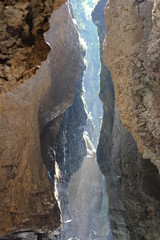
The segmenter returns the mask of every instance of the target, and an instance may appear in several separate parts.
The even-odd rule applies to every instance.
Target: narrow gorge
[[[160,240],[160,102],[160,80],[159,76],[160,62],[160,0],[86,0],[82,1],[74,0],[5,0],[0,2],[0,162],[0,240],[102,240]]]

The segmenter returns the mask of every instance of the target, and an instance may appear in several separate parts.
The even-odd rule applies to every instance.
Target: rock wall
[[[57,151],[56,149],[57,155],[57,162],[61,171],[62,177],[67,186],[70,180],[70,179],[74,172],[78,171],[82,163],[84,157],[87,153],[86,148],[86,144],[84,138],[84,130],[86,127],[87,118],[87,114],[84,106],[83,91],[83,80],[84,72],[86,68],[86,66],[84,65],[80,76],[78,80],[77,79],[76,92],[72,105],[67,110],[64,114],[62,123],[59,131],[57,137],[57,147],[56,145]]]
[[[72,220],[72,215],[69,210],[69,204],[70,198],[76,190],[73,187],[69,196],[68,189],[72,175],[80,169],[84,159],[87,153],[86,145],[84,137],[84,129],[86,125],[87,117],[86,111],[84,107],[83,93],[83,82],[84,72],[86,67],[84,64],[82,71],[78,80],[77,79],[76,91],[73,103],[65,112],[63,116],[63,120],[57,136],[56,149],[57,158],[57,163],[59,167],[61,175],[61,181],[57,182],[58,197],[60,204],[62,216],[61,239],[69,239],[77,236],[77,229],[74,231],[75,227],[72,225],[76,222]],[[77,210],[76,200],[72,206],[72,208],[74,205]],[[79,182],[76,183],[79,184]]]
[[[75,91],[76,81],[81,71],[82,66],[82,51],[80,47],[77,30],[72,20],[73,17],[69,2],[60,7],[62,8],[57,8],[61,1],[51,1],[41,1],[37,6],[35,1],[27,1],[23,4],[19,1],[8,1],[7,5],[2,3],[2,23],[3,39],[8,45],[8,50],[3,49],[8,58],[2,59],[1,63],[3,63],[1,73],[5,73],[6,79],[2,79],[2,92],[0,96],[0,180],[1,184],[0,189],[0,235],[19,229],[53,229],[59,226],[60,222],[60,214],[58,206],[54,196],[52,187],[48,179],[46,168],[48,168],[48,154],[54,154],[54,152],[50,152],[52,145],[58,131],[61,120],[60,114],[64,112],[66,108],[71,105]],[[26,36],[24,42],[22,37],[19,33],[19,26],[22,27],[21,32]],[[31,30],[27,30],[28,21],[31,22]],[[52,11],[53,7],[55,7],[48,24],[48,18]],[[42,33],[49,28],[45,36],[45,41]],[[4,35],[7,26],[10,31]],[[35,41],[29,41],[29,33],[31,38]],[[11,44],[10,39],[17,43]],[[13,24],[13,18],[18,20]],[[17,45],[20,40],[23,45]],[[39,69],[35,72],[38,64]],[[22,79],[21,70],[24,75]]]
[[[42,61],[46,60],[50,49],[49,45],[45,41],[43,33],[47,31],[49,27],[49,18],[53,10],[58,8],[62,3],[66,2],[66,0],[40,0],[37,4],[37,1],[33,0],[18,1],[12,0],[7,0],[5,1],[1,1],[0,6],[0,24],[1,22],[0,37],[1,46],[0,53],[0,92],[6,91],[10,89],[16,84],[16,85],[22,82],[27,79],[34,74],[39,67]]]
[[[144,160],[138,150],[137,145],[131,134],[124,127],[119,118],[117,111],[115,108],[113,129],[112,136],[112,143],[111,156],[108,160],[107,165],[108,172],[107,177],[107,183],[108,185],[107,190],[109,198],[109,210],[112,228],[112,232],[115,240],[117,239],[136,240],[142,239],[147,240],[156,240],[160,239],[160,231],[159,227],[160,221],[159,209],[160,205],[160,177],[157,168],[153,165],[149,159]],[[107,147],[103,147],[102,151],[104,156],[106,155]],[[104,131],[101,140],[105,141],[105,135]],[[101,142],[100,145],[102,147]]]
[[[61,239],[93,239],[97,238],[106,239],[109,234],[109,225],[107,219],[107,202],[105,189],[103,179],[101,173],[97,164],[96,153],[94,146],[89,137],[88,131],[93,133],[94,130],[92,124],[86,124],[88,119],[85,108],[84,95],[82,80],[84,80],[83,71],[77,82],[76,93],[72,106],[65,112],[62,124],[57,139],[57,160],[61,173],[61,181],[56,185],[59,193],[59,197],[62,214],[62,218]]]
[[[145,44],[142,35],[144,29],[140,23],[145,20],[140,18],[140,12],[146,15],[145,11],[150,12],[150,8],[147,6],[152,6],[151,2],[144,1],[143,3],[134,2],[117,1],[111,0],[106,6],[106,23],[107,37],[104,46],[104,60],[112,75],[115,89],[115,93],[116,103],[118,110],[114,107],[114,92],[111,83],[111,75],[103,70],[103,60],[101,57],[102,66],[101,70],[100,97],[103,103],[103,119],[97,154],[99,165],[103,174],[106,176],[107,186],[107,191],[109,198],[109,212],[113,237],[116,240],[141,240],[139,239],[155,240],[160,239],[160,232],[159,228],[160,218],[158,210],[160,205],[160,178],[157,167],[149,160],[150,155],[146,155],[146,150],[143,151],[145,144],[147,144],[147,138],[142,141],[142,135],[135,131],[137,125],[143,114],[143,119],[147,118],[145,114],[149,113],[150,108],[147,108],[147,113],[137,115],[138,121],[133,113],[133,98],[131,98],[133,91],[134,80],[133,70],[134,60],[137,56],[135,52],[140,53],[140,48],[143,48],[143,55],[145,53],[143,46]],[[101,47],[102,47],[104,36],[104,26],[103,19],[98,12],[103,11],[104,0],[101,0],[97,5],[93,14],[93,18],[98,28]],[[150,92],[154,89],[147,86],[145,89],[144,99],[149,98]],[[152,104],[154,104],[156,109],[159,99],[150,99]],[[145,128],[146,135],[150,134],[150,143],[153,139],[153,135]],[[148,14],[144,23],[150,27]],[[158,148],[155,138],[153,142],[153,147]],[[139,151],[141,150],[147,159],[143,159]],[[139,98],[138,95],[133,95],[143,102],[143,98]],[[139,71],[139,76],[142,80],[143,77]],[[133,132],[133,136],[126,128]],[[151,80],[150,78],[150,84],[155,84]],[[147,124],[150,119],[145,120]],[[136,140],[138,143],[139,150],[138,150]],[[157,124],[157,134],[159,129]],[[144,104],[141,101],[141,106]],[[153,119],[153,122],[158,121]],[[156,92],[158,93],[158,86]],[[154,156],[152,159],[154,163]],[[147,51],[147,47],[144,49]]]
[[[103,42],[105,38],[106,33],[105,29],[105,25],[104,8],[107,2],[107,0],[100,0],[95,7],[94,12],[93,10],[92,17],[93,21],[97,27],[98,34],[99,38],[100,54],[101,67],[100,76],[100,86],[99,97],[101,100],[103,104],[103,115],[102,124],[101,128],[100,139],[103,134],[103,130],[105,129],[105,143],[107,142],[106,146],[108,150],[107,151],[106,157],[110,157],[110,155],[112,139],[111,135],[112,135],[113,122],[114,118],[114,100],[115,102],[114,95],[114,89],[112,79],[109,71],[105,65],[103,59]],[[105,158],[100,158],[98,157],[98,163],[102,173],[106,176],[106,172],[107,166],[106,167],[107,162]],[[98,156],[99,154],[99,150],[102,153],[99,149],[100,148],[100,144],[99,143],[97,150]]]
[[[91,119],[94,129],[94,131],[92,131],[92,136],[90,135],[91,140],[95,146],[97,145],[97,141],[99,136],[99,130],[101,123],[102,108],[100,100],[99,100],[97,92],[99,88],[99,73],[100,69],[99,54],[99,48],[97,35],[97,31],[92,21],[91,14],[92,9],[93,9],[95,4],[94,1],[86,1],[86,3],[83,1],[72,0],[73,8],[73,9],[78,26],[79,32],[82,39],[84,39],[83,43],[85,48],[86,48],[86,54],[85,59],[87,63],[86,69],[84,77],[84,86],[85,90],[84,94],[84,98],[86,102],[87,107],[87,111],[90,116],[89,123]]]
[[[151,159],[160,171],[160,106],[159,102],[160,96],[160,84],[159,77],[160,53],[159,49],[160,37],[160,26],[159,19],[160,9],[159,2],[155,0],[134,1],[132,0],[127,1],[125,0],[110,0],[105,9],[106,21],[106,25],[107,37],[104,46],[104,61],[111,72],[115,88],[116,102],[120,117],[124,125],[132,134],[138,145],[139,150],[145,159]]]

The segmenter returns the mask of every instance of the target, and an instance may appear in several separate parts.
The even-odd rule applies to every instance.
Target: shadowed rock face
[[[101,79],[101,90],[104,95],[102,99],[104,106],[104,110],[103,121],[97,154],[100,166],[107,179],[107,190],[109,198],[109,209],[112,231],[114,239],[123,240],[131,239],[135,240],[144,239],[159,239],[160,234],[159,229],[159,225],[160,217],[158,212],[159,206],[160,179],[157,168],[153,165],[149,159],[143,159],[137,148],[137,145],[131,134],[127,131],[124,125],[131,131],[138,144],[139,149],[143,152],[144,157],[151,158],[151,154],[146,155],[145,145],[150,149],[154,149],[157,157],[159,136],[154,137],[154,132],[148,130],[149,126],[148,123],[152,121],[159,132],[158,123],[159,119],[154,115],[157,110],[158,97],[157,99],[158,89],[157,80],[150,77],[149,69],[151,66],[149,63],[153,57],[147,52],[147,47],[151,42],[151,38],[150,31],[154,31],[153,23],[151,28],[151,16],[152,2],[145,1],[141,3],[129,1],[117,1],[111,0],[106,7],[106,21],[107,39],[104,45],[104,60],[112,75],[115,89],[116,102],[122,123],[120,119],[117,110],[114,110],[113,96],[113,92],[110,91],[112,97],[109,97],[109,86],[102,84],[107,77]],[[145,78],[150,78],[150,83],[146,85]],[[151,121],[148,116],[153,111]],[[110,101],[104,101],[108,96]],[[153,141],[153,148],[149,145]],[[139,65],[134,62],[141,61]],[[139,123],[145,121],[145,125]],[[143,137],[140,131],[144,132]],[[157,90],[154,89],[157,85]],[[136,114],[133,112],[137,110]],[[157,92],[154,97],[152,96]]]
[[[87,239],[95,239],[95,234],[97,238],[106,239],[109,233],[107,218],[102,217],[107,214],[107,207],[104,212],[104,205],[103,198],[104,200],[102,185],[102,176],[96,162],[96,152],[93,145],[90,140],[87,132],[84,132],[87,116],[84,107],[84,103],[82,100],[82,81],[81,77],[78,81],[76,93],[72,106],[65,112],[62,124],[58,135],[57,144],[57,160],[61,173],[61,182],[57,182],[58,195],[62,213],[62,222],[61,235],[60,239],[72,239],[70,238],[86,240]]]
[[[90,119],[90,123],[85,126],[88,121],[84,107],[84,103],[82,100],[82,95],[84,94],[82,86],[82,77],[88,81],[90,81],[89,77],[93,76],[93,72],[85,71],[83,77],[83,71],[77,83],[76,94],[72,106],[65,112],[62,125],[58,135],[57,144],[57,160],[61,173],[61,182],[57,182],[56,186],[58,187],[59,197],[62,213],[62,222],[61,235],[60,239],[79,239],[83,240],[94,239],[108,239],[109,231],[109,227],[107,213],[108,202],[107,202],[105,186],[105,181],[102,177],[101,173],[97,164],[96,153],[90,139],[94,139],[94,142],[97,142],[95,131],[99,131],[98,126],[94,128]],[[84,12],[84,9],[81,2],[74,1],[73,7],[73,11],[80,15],[77,17],[79,24],[81,30],[83,23],[86,27],[86,31],[84,35],[88,42],[88,35],[92,29],[91,23],[87,23],[88,19],[78,12]],[[91,85],[93,89],[87,93],[87,86],[84,83],[84,89],[88,97],[93,92],[98,90]],[[89,58],[87,64],[88,66],[93,64],[93,59]],[[95,96],[91,97],[89,102],[94,99]],[[93,50],[91,46],[89,52],[93,52]],[[96,112],[91,111],[91,115]],[[99,115],[94,115],[95,119]],[[90,37],[94,35],[92,32]],[[87,132],[83,132],[85,128]],[[94,100],[92,104],[95,105]],[[78,8],[82,8],[79,11]],[[88,109],[87,101],[86,104]],[[98,104],[95,108],[97,109]]]
[[[103,133],[103,129],[105,132],[105,140],[107,151],[106,157],[110,157],[112,139],[111,141],[112,130],[114,117],[114,100],[115,102],[114,95],[114,91],[112,79],[110,73],[104,63],[103,58],[103,44],[105,37],[106,33],[105,29],[105,25],[104,8],[107,2],[107,0],[100,0],[97,4],[92,14],[92,18],[97,28],[99,38],[100,54],[101,65],[100,78],[100,88],[99,97],[101,100],[103,104],[103,118],[102,122],[100,140]],[[106,166],[107,162],[105,158],[101,157],[103,158],[98,158],[98,163],[102,173],[106,176]],[[99,152],[100,146],[98,146],[97,151],[99,155]]]
[[[116,109],[115,111],[112,138],[112,143],[111,160],[107,163],[110,167],[108,178],[108,183],[109,187],[108,191],[110,202],[109,208],[114,239],[131,239],[135,240],[144,239],[150,240],[151,239],[159,239],[160,233],[159,225],[160,223],[160,216],[158,210],[160,206],[159,198],[160,180],[156,167],[148,160],[144,160],[139,152],[138,153],[137,145],[132,136],[124,127],[120,121]]]
[[[115,89],[116,103],[122,122],[131,132],[138,145],[140,151],[145,159],[151,159],[160,171],[160,89],[159,71],[160,57],[160,53],[159,49],[160,39],[160,7],[158,1],[154,0],[137,1],[129,0],[130,1],[122,0],[111,0],[106,7],[106,25],[107,37],[104,46],[104,61],[111,72]]]
[[[76,92],[73,103],[72,104],[67,110],[64,114],[63,120],[57,138],[57,162],[59,166],[62,176],[63,180],[65,181],[66,185],[69,183],[70,179],[74,172],[78,171],[83,161],[85,155],[87,154],[85,141],[83,136],[84,132],[84,128],[86,128],[87,115],[86,111],[84,107],[84,102],[82,98],[83,92],[82,84],[83,80],[84,72],[86,68],[85,64],[79,78],[77,81]]]
[[[107,121],[105,117],[103,120],[104,124],[102,126],[98,149],[97,156],[103,173],[105,174],[107,183],[107,191],[109,199],[109,212],[113,237],[116,240],[124,239],[125,240],[137,240],[141,239],[148,240],[152,239],[156,240],[159,239],[160,233],[159,231],[160,217],[158,210],[160,206],[159,197],[160,191],[160,177],[157,168],[152,164],[150,160],[144,160],[139,152],[135,141],[132,136],[124,127],[119,118],[117,111],[115,109],[114,116],[114,120],[113,129],[111,135],[106,126]],[[109,152],[108,144],[110,143],[108,140],[108,135],[111,140],[111,147]]]
[[[50,27],[45,36],[46,40],[50,45],[51,49],[47,60],[41,63],[47,56],[48,52],[40,44],[38,51],[45,57],[38,59],[40,66],[35,75],[17,86],[8,91],[8,84],[4,92],[0,96],[0,197],[1,206],[0,209],[0,235],[19,229],[53,229],[59,226],[60,222],[60,215],[58,206],[53,194],[53,190],[49,182],[44,161],[47,166],[48,151],[48,147],[53,147],[52,139],[56,139],[56,135],[58,131],[61,120],[59,116],[72,102],[74,96],[76,81],[81,71],[82,66],[81,51],[79,44],[77,31],[72,21],[72,16],[69,4],[64,4],[62,7],[54,11],[50,19]],[[21,61],[18,65],[23,67],[22,72],[26,71],[25,64],[29,64],[26,59],[28,49],[23,50]],[[13,9],[16,9],[18,3],[9,2]],[[50,1],[45,1],[45,5],[44,12],[48,12],[47,3]],[[33,29],[38,31],[36,22]],[[16,49],[16,54],[13,50],[14,56],[18,53],[19,49]],[[9,75],[7,75],[9,86],[10,84]],[[34,59],[30,59],[34,66]],[[9,61],[13,60],[11,55]],[[7,63],[2,67],[6,68]],[[50,136],[46,133],[50,131]],[[25,61],[23,66],[22,61]],[[17,22],[19,18],[17,15]],[[14,70],[12,74],[14,77]],[[28,48],[30,52],[30,46]]]
[[[112,80],[108,70],[104,71],[103,59],[101,58],[102,62],[100,88],[100,97],[103,103],[103,119],[97,154],[98,162],[102,173],[106,176],[107,184],[107,191],[109,198],[109,211],[113,238],[116,240],[142,240],[160,239],[159,225],[160,221],[159,209],[160,205],[159,199],[160,189],[160,177],[157,169],[149,159],[143,159],[132,136],[124,126],[120,119],[117,111],[114,107],[114,92],[112,86]],[[129,114],[130,109],[126,109],[127,96],[123,96],[127,81],[123,75],[125,67],[129,73],[131,64],[126,67],[126,62],[129,56],[122,55],[122,51],[132,51],[133,46],[130,42],[132,39],[132,34],[140,28],[138,24],[139,18],[135,19],[135,30],[129,29],[126,33],[123,27],[123,21],[126,20],[128,24],[135,16],[135,11],[127,12],[131,1],[114,1],[110,0],[109,9],[106,8],[107,34],[107,42],[104,46],[104,57],[105,63],[109,63],[109,68],[113,74],[115,88],[115,92],[118,104],[118,110],[120,107],[120,116],[122,113],[125,122],[125,114]],[[103,19],[99,13],[105,0],[101,0],[97,5],[93,13],[93,18],[98,28],[100,42],[102,51],[102,46],[104,35],[104,30]],[[135,44],[139,45],[139,34],[135,39]],[[124,66],[124,68],[117,68],[118,63]],[[137,5],[132,5],[133,10],[137,9]],[[119,102],[122,97],[124,101]],[[131,84],[127,89],[132,88]],[[127,111],[123,112],[123,108]],[[127,35],[123,36],[124,32]],[[132,122],[127,123],[131,125]],[[127,40],[129,45],[126,44]]]

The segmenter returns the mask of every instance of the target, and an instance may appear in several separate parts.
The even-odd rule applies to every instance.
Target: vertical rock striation
[[[67,239],[71,238],[77,234],[77,230],[74,225],[77,221],[73,221],[71,212],[69,210],[69,202],[72,195],[77,192],[77,188],[72,188],[69,196],[68,190],[72,176],[80,169],[84,159],[87,153],[86,145],[84,137],[84,130],[86,126],[87,116],[84,106],[83,94],[83,79],[84,73],[86,66],[84,65],[80,76],[78,80],[77,79],[76,91],[73,103],[67,110],[64,114],[63,119],[57,138],[57,161],[61,174],[61,181],[58,185],[59,196],[58,197],[60,203],[62,215],[62,219],[61,238],[63,239]],[[77,211],[78,209],[76,200],[72,205]],[[78,180],[76,184],[79,184]],[[81,217],[79,215],[78,219]]]
[[[84,77],[84,86],[85,90],[84,94],[84,98],[86,102],[87,108],[88,113],[90,117],[89,122],[92,121],[94,127],[94,131],[92,131],[92,137],[91,139],[96,147],[97,144],[97,140],[99,136],[99,129],[101,124],[101,120],[102,110],[101,103],[98,97],[97,90],[98,88],[99,90],[99,72],[100,68],[99,57],[99,50],[97,34],[96,28],[92,21],[91,16],[91,12],[94,7],[96,1],[89,0],[83,1],[72,0],[74,15],[75,13],[77,23],[78,25],[80,35],[83,40],[84,44],[84,47],[86,47],[86,54],[85,59],[87,63],[86,69]]]
[[[112,144],[111,157],[108,162],[109,170],[108,181],[109,209],[114,239],[129,239],[133,240],[146,239],[148,240],[153,239],[159,239],[160,233],[159,227],[160,221],[160,216],[158,211],[160,204],[160,179],[157,168],[148,160],[143,159],[138,150],[137,145],[131,134],[124,127],[119,118],[117,111],[115,109],[113,130],[112,135]],[[102,152],[105,156],[105,147]]]
[[[104,169],[104,173],[107,179],[107,190],[109,197],[109,209],[112,231],[114,239],[149,240],[155,240],[160,239],[160,231],[159,227],[160,221],[159,209],[160,205],[160,194],[159,157],[160,124],[159,111],[159,87],[158,68],[159,60],[158,56],[159,52],[158,48],[159,38],[158,11],[159,7],[157,2],[149,1],[117,1],[111,0],[106,6],[106,23],[107,37],[104,46],[104,61],[111,72],[114,84],[117,110],[112,107],[111,115],[107,115],[107,102],[103,101],[104,105],[104,114],[102,127],[98,149],[98,158]],[[110,120],[112,129],[108,130]],[[106,98],[108,93],[105,93]]]
[[[124,1],[117,1],[111,0],[106,7],[106,23],[107,37],[104,46],[104,60],[112,75],[115,88],[116,100],[116,105],[123,123],[131,132],[138,145],[138,147],[144,158],[150,158],[160,171],[160,103],[159,105],[160,91],[159,71],[160,57],[159,47],[160,39],[159,12],[159,5],[158,1],[149,0],[141,1]]]
[[[107,214],[105,200],[106,193],[103,192],[103,183],[102,176],[96,161],[96,151],[88,135],[88,130],[93,131],[88,124],[86,127],[87,115],[85,111],[82,82],[83,71],[77,83],[76,94],[72,106],[65,112],[62,124],[58,135],[57,146],[57,161],[61,171],[61,182],[58,186],[60,203],[62,212],[62,221],[61,238],[64,239],[92,239],[96,238],[106,239],[109,233],[109,228],[107,218]]]
[[[59,131],[57,138],[57,162],[60,168],[64,182],[67,184],[69,183],[70,179],[74,172],[78,171],[82,163],[84,156],[87,154],[86,149],[86,144],[83,136],[85,127],[86,127],[87,115],[86,111],[84,107],[83,92],[83,80],[84,72],[86,68],[85,64],[79,78],[77,81],[76,92],[72,106],[68,108],[66,112],[64,114],[62,124]]]
[[[1,73],[5,72],[7,78],[6,82],[2,79],[2,92],[0,96],[0,180],[1,184],[0,189],[0,235],[19,229],[52,229],[59,226],[60,222],[60,215],[58,206],[53,194],[53,190],[49,182],[45,164],[49,170],[48,154],[54,154],[52,147],[53,141],[56,137],[61,120],[60,116],[71,104],[75,93],[76,81],[81,71],[82,65],[82,51],[79,44],[78,33],[72,20],[73,16],[69,4],[67,3],[57,9],[61,1],[55,1],[52,7],[52,1],[43,1],[43,7],[40,2],[37,7],[35,1],[30,1],[30,3],[21,4],[20,2],[8,1],[8,5],[2,6],[2,16],[3,18],[1,30],[6,29],[6,24],[16,16],[17,21],[14,26],[7,25],[11,35],[18,25],[25,29],[25,20],[30,22],[32,20],[30,36],[34,36],[38,34],[31,42],[26,37],[26,44],[22,43],[23,46],[16,45],[21,37],[17,31],[11,39],[17,43],[9,46],[5,53],[8,59],[4,59]],[[52,11],[53,7],[55,7],[48,25],[48,18]],[[50,27],[45,36],[45,41],[42,34]],[[10,36],[4,35],[4,40],[8,39],[7,44]],[[23,21],[20,20],[19,14],[23,14]],[[26,75],[21,79],[21,71]],[[39,42],[39,33],[42,39]],[[36,73],[37,65],[40,65]],[[24,13],[22,7],[26,8]],[[49,48],[51,50],[48,56]],[[25,79],[28,81],[20,81]]]
[[[105,143],[108,142],[106,146],[108,150],[107,156],[109,157],[111,148],[112,139],[111,134],[112,136],[112,131],[114,115],[114,91],[112,79],[110,73],[104,63],[103,58],[103,42],[105,38],[106,33],[105,29],[105,25],[104,8],[107,2],[107,0],[100,0],[95,7],[94,12],[93,10],[92,17],[93,21],[97,27],[99,39],[100,55],[101,66],[100,77],[100,89],[99,96],[103,104],[103,117],[102,124],[101,128],[100,141],[104,138],[105,138]],[[98,163],[103,174],[106,175],[106,171],[107,165],[106,167],[107,162],[105,158],[99,158],[98,156]],[[99,144],[97,149],[98,155],[100,151],[101,153],[100,146],[102,144]],[[103,147],[103,142],[102,145]]]

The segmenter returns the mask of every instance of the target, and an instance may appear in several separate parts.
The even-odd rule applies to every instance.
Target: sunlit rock
[[[47,46],[47,50],[35,39],[31,46],[18,49],[12,47],[7,54],[13,50],[13,57],[8,56],[10,62],[13,60],[16,65],[15,70],[19,72],[19,67],[23,67],[22,72],[27,71],[26,81],[20,81],[18,85],[13,82],[12,76],[18,78],[11,66],[12,75],[7,74],[8,78],[4,87],[6,86],[5,91],[0,96],[0,184],[0,199],[1,203],[0,212],[0,235],[19,229],[29,229],[37,231],[37,229],[48,230],[54,229],[60,225],[60,212],[48,177],[46,168],[48,163],[47,159],[48,151],[47,144],[52,147],[53,142],[49,142],[56,137],[61,121],[59,115],[65,111],[71,104],[75,93],[76,81],[81,71],[82,65],[82,52],[79,43],[79,39],[77,31],[72,21],[72,15],[68,4],[64,4],[61,8],[57,9],[53,12],[48,25],[47,20],[51,12],[48,8],[48,1],[41,3],[36,7],[34,1],[31,1],[35,9],[34,14],[38,17],[34,19],[32,35],[36,34],[39,28],[37,26],[45,24],[46,21],[48,31],[45,35],[46,42],[49,43],[51,49],[49,54],[49,48],[43,38],[44,46]],[[21,10],[12,4],[3,11],[4,15],[8,10],[7,21],[12,21],[12,15],[9,15],[9,9],[12,8],[19,13],[10,12],[17,16],[15,26],[20,20],[18,15]],[[39,13],[41,4],[46,4],[43,10],[48,17],[44,19]],[[31,74],[27,69],[32,70],[32,66],[35,67],[34,57],[36,58],[39,69]],[[23,8],[30,9],[33,11],[32,6],[24,4]],[[35,56],[33,51],[37,43],[39,47]],[[13,58],[19,53],[18,61]],[[30,60],[33,65],[28,67]],[[38,59],[37,54],[43,55]],[[49,153],[54,157],[54,152]],[[14,85],[10,90],[10,84]],[[27,55],[29,51],[31,58]],[[54,175],[54,166],[52,173]],[[46,131],[50,128],[49,133]],[[22,77],[19,73],[18,77]],[[27,63],[28,68],[25,67]]]

